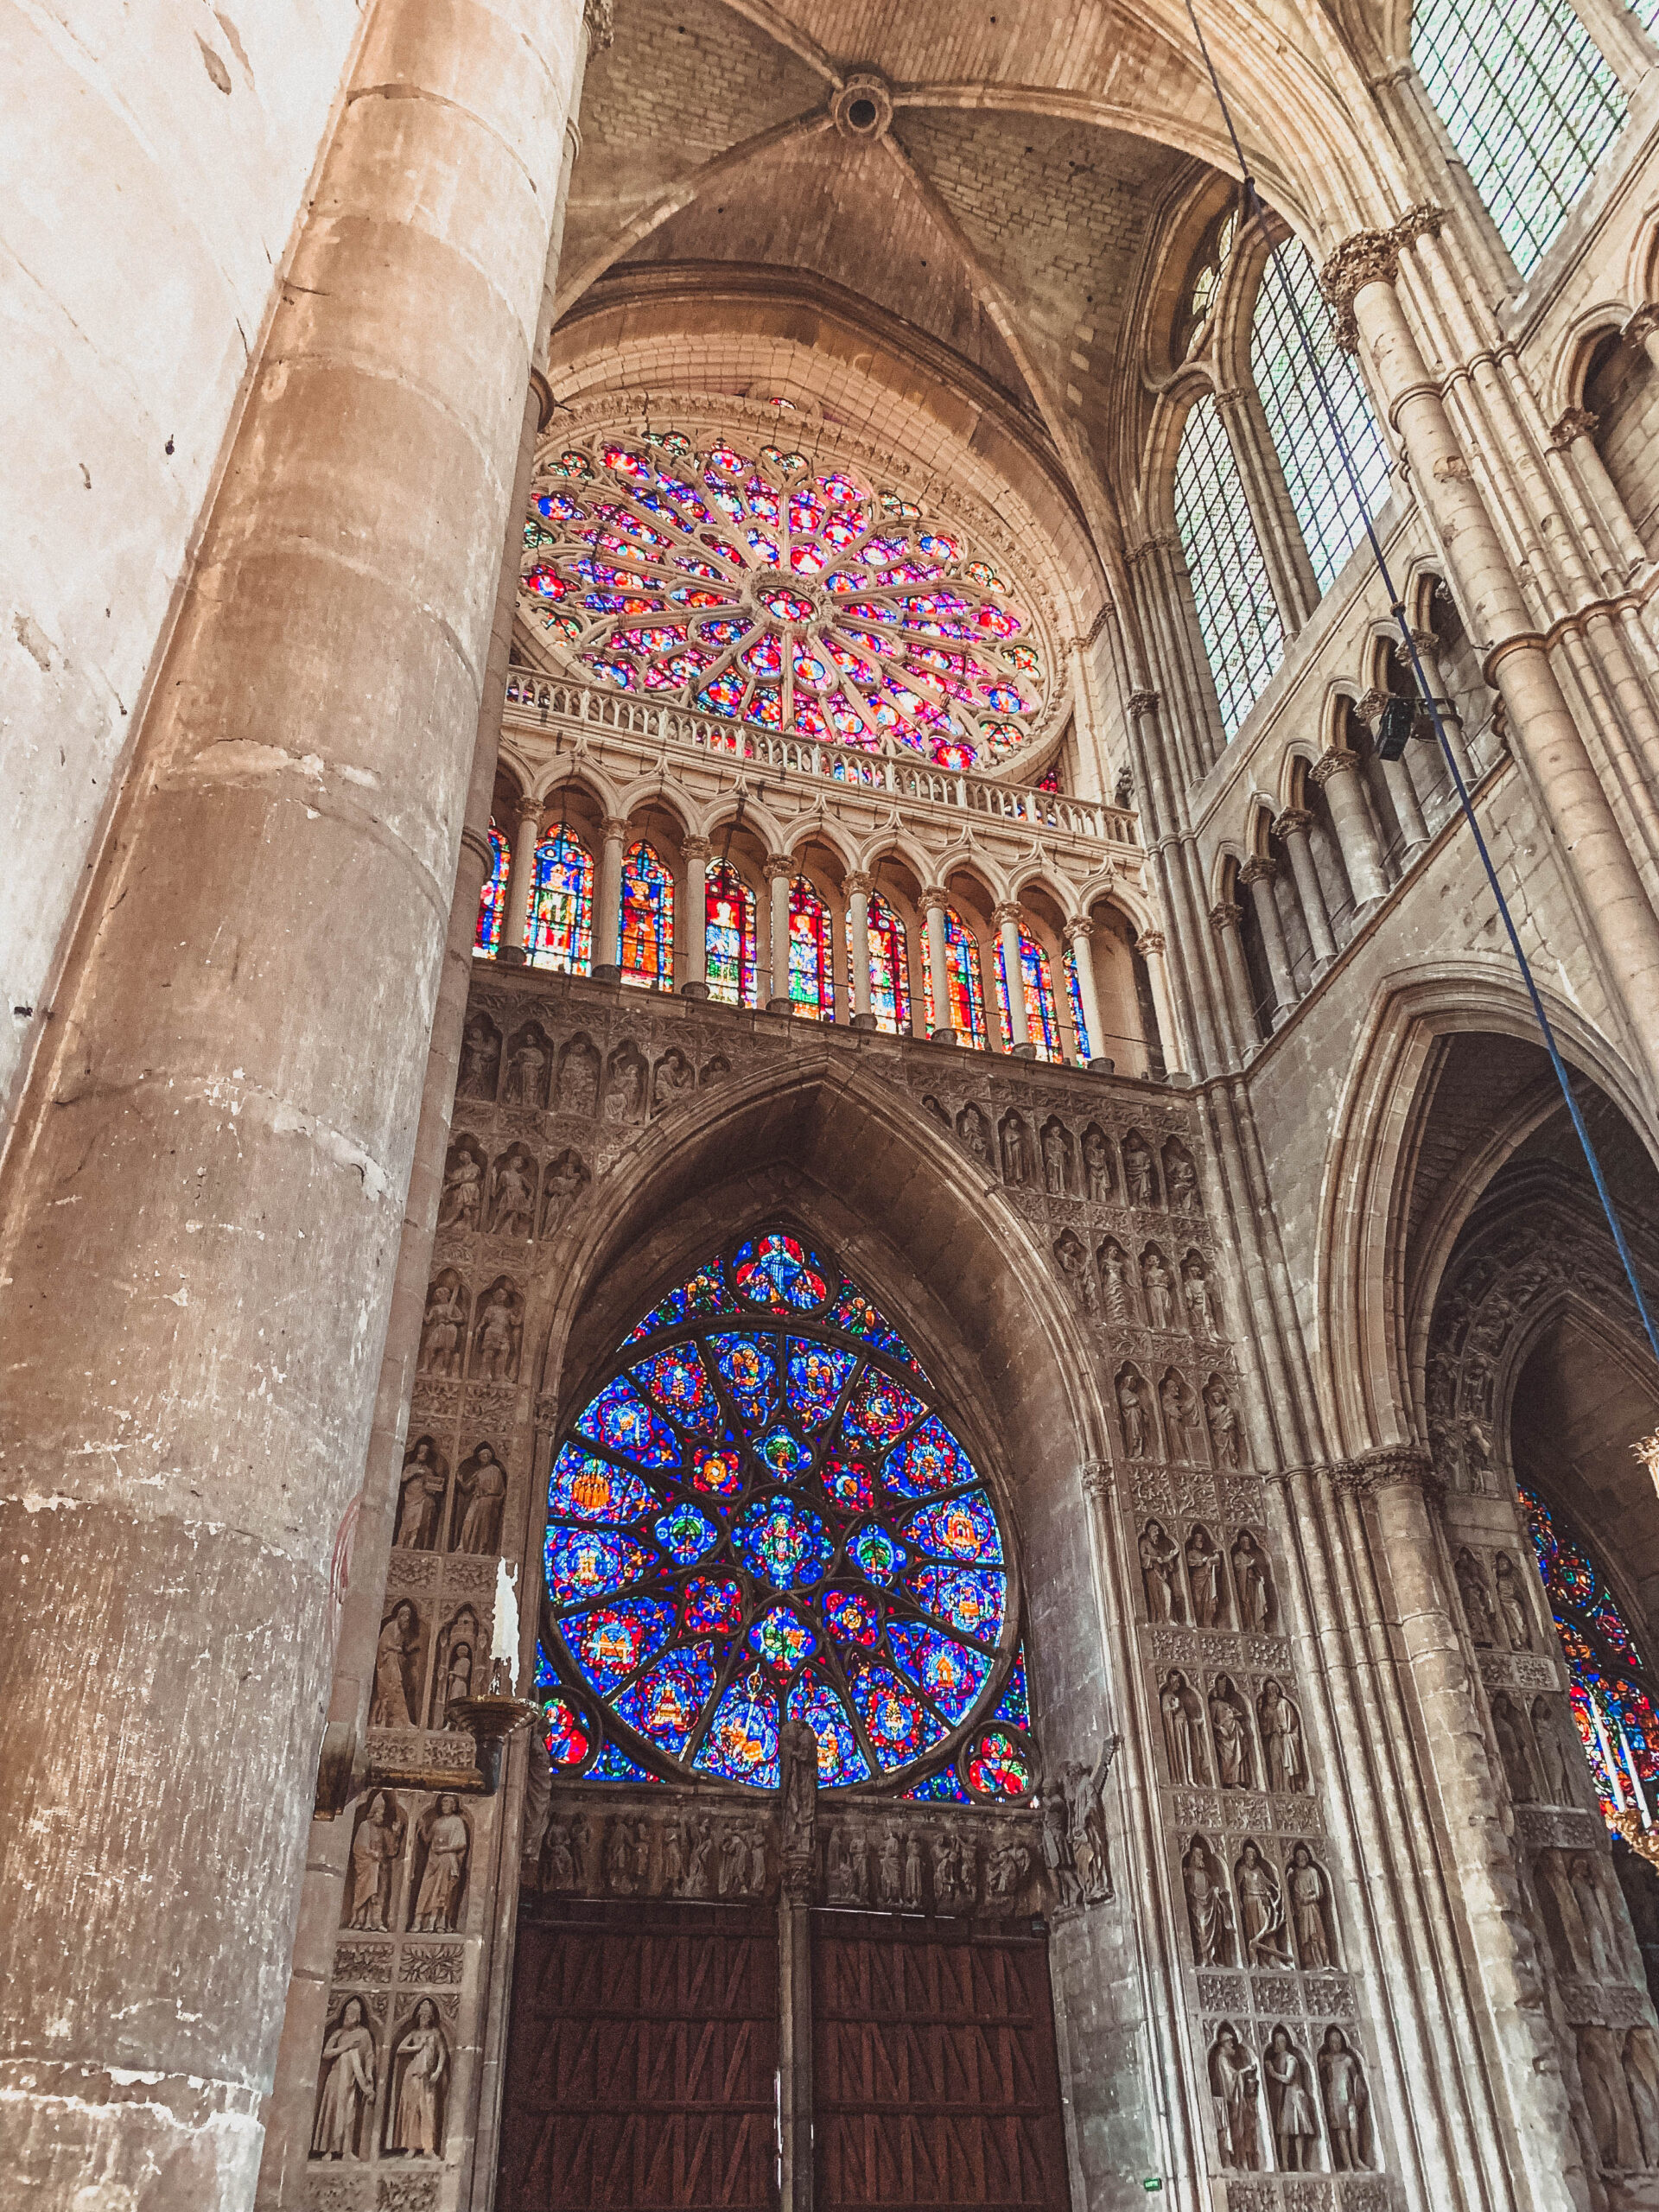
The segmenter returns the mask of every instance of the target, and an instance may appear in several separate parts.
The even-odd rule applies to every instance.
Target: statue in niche
[[[1305,1842],[1294,1845],[1286,1875],[1293,1933],[1299,1961],[1306,1970],[1332,1969],[1336,1963],[1333,1938],[1334,1913],[1329,1881]]]
[[[437,1452],[434,1439],[429,1435],[421,1437],[405,1458],[400,1483],[398,1511],[393,1547],[427,1551],[436,1548],[448,1482],[448,1464]]]
[[[1089,1268],[1086,1252],[1076,1236],[1069,1230],[1058,1241],[1054,1248],[1057,1260],[1085,1314],[1092,1319],[1097,1317],[1099,1311],[1099,1297]]]
[[[1307,1790],[1307,1772],[1303,1733],[1298,1708],[1284,1692],[1276,1676],[1266,1678],[1257,1701],[1257,1715],[1264,1751],[1267,1788],[1274,1794],[1302,1794]]]
[[[1173,1278],[1161,1254],[1155,1245],[1147,1245],[1142,1255],[1141,1264],[1141,1281],[1149,1325],[1155,1330],[1167,1331],[1173,1325]]]
[[[1622,2068],[1641,2140],[1643,2166],[1649,2170],[1659,2169],[1659,2049],[1653,2029],[1643,2024],[1631,2028],[1624,2041]]]
[[[604,1120],[615,1125],[638,1118],[645,1101],[645,1065],[639,1053],[632,1045],[626,1041],[613,1048],[607,1063],[603,1103]]]
[[[544,1186],[543,1216],[543,1236],[551,1236],[578,1198],[589,1177],[582,1156],[573,1148],[567,1148],[548,1168]]]
[[[1041,1136],[1041,1147],[1045,1186],[1050,1195],[1067,1195],[1069,1189],[1069,1146],[1065,1131],[1057,1121],[1051,1120],[1044,1128]]]
[[[839,1824],[831,1831],[828,1845],[826,1874],[828,1898],[831,1904],[860,1904],[865,1902],[866,1890],[863,1847],[849,1829]]]
[[[1190,1253],[1183,1263],[1181,1291],[1191,1332],[1195,1338],[1219,1341],[1221,1335],[1217,1304],[1205,1263],[1197,1253]]]
[[[691,1093],[695,1085],[695,1075],[690,1065],[677,1049],[671,1049],[658,1064],[653,1082],[653,1109],[660,1112],[667,1109]]]
[[[1531,1719],[1545,1802],[1560,1806],[1572,1806],[1577,1803],[1561,1733],[1548,1698],[1541,1693],[1532,1700]]]
[[[1532,1650],[1533,1643],[1523,1589],[1513,1560],[1507,1553],[1498,1552],[1494,1560],[1494,1573],[1498,1607],[1511,1650]]]
[[[1566,1871],[1586,1932],[1591,1973],[1599,1980],[1618,1982],[1624,1979],[1607,1901],[1599,1879],[1595,1859],[1586,1852],[1572,1853]]]
[[[600,1058],[595,1049],[585,1034],[571,1039],[563,1049],[559,1060],[556,1096],[557,1111],[581,1116],[592,1116],[597,1102]]]
[[[1217,2120],[1220,2164],[1227,2170],[1254,2172],[1262,2168],[1257,2116],[1260,2078],[1255,2062],[1230,2023],[1222,2023],[1210,2056],[1210,2074]]]
[[[1185,1605],[1180,1583],[1178,1548],[1158,1519],[1149,1519],[1138,1542],[1149,1618],[1156,1623],[1185,1623]]]
[[[1126,1451],[1130,1459],[1148,1458],[1148,1427],[1144,1389],[1140,1376],[1132,1367],[1121,1370],[1116,1387]]]
[[[1232,1929],[1229,1901],[1224,1883],[1202,1839],[1195,1836],[1183,1862],[1183,1880],[1196,1964],[1201,1967],[1230,1965],[1232,1960]]]
[[[921,1103],[924,1110],[947,1135],[951,1133],[951,1124],[948,1112],[938,1097],[931,1094],[924,1094]]]
[[[907,1909],[919,1912],[923,1904],[923,1859],[920,1837],[913,1829],[906,1840],[904,1875],[904,1903]]]
[[[1177,1370],[1168,1369],[1159,1387],[1159,1401],[1162,1410],[1171,1459],[1179,1463],[1191,1463],[1195,1460],[1194,1439],[1198,1411],[1197,1401]]]
[[[474,1012],[465,1023],[457,1091],[461,1095],[488,1101],[494,1100],[499,1074],[500,1052],[500,1034],[483,1014]]]
[[[710,1879],[710,1862],[714,1853],[714,1832],[711,1816],[704,1815],[691,1822],[691,1839],[687,1881],[687,1894],[696,1896],[708,1895]]]
[[[1539,1853],[1535,1866],[1547,1930],[1559,1971],[1568,1975],[1587,1975],[1593,1971],[1590,1938],[1575,1889],[1567,1871],[1563,1853],[1551,1847]]]
[[[817,1738],[810,1725],[797,1714],[785,1720],[779,1736],[783,1781],[780,1795],[782,1850],[786,1859],[808,1854],[813,1847],[818,1774]]]
[[[721,1836],[719,1847],[716,1882],[718,1894],[722,1897],[744,1894],[747,1886],[748,1847],[745,1833],[737,1824],[728,1825]]]
[[[384,1620],[378,1641],[369,1726],[385,1729],[413,1726],[411,1702],[414,1692],[415,1660],[421,1643],[417,1611],[407,1598],[400,1599]]]
[[[1208,1706],[1217,1757],[1217,1778],[1221,1788],[1249,1790],[1254,1789],[1253,1753],[1245,1708],[1230,1675],[1217,1675],[1209,1696]]]
[[[1255,1843],[1247,1841],[1235,1869],[1235,1885],[1239,1902],[1245,1962],[1251,1967],[1287,1967],[1291,1964],[1286,1948],[1286,1930],[1281,1893],[1278,1878]]]
[[[1079,1761],[1067,1762],[1063,1771],[1071,1856],[1084,1903],[1104,1902],[1114,1895],[1104,1799],[1105,1784],[1122,1739],[1115,1735],[1106,1738],[1092,1770]]]
[[[896,1910],[902,1904],[903,1888],[901,1842],[897,1828],[890,1827],[884,1832],[878,1847],[877,1859],[878,1896],[880,1904]]]
[[[1098,1128],[1091,1124],[1085,1132],[1082,1142],[1085,1195],[1091,1203],[1109,1202],[1115,1189],[1109,1147],[1104,1136]]]
[[[1538,1792],[1527,1721],[1505,1692],[1498,1691],[1490,1700],[1493,1729],[1512,1800],[1517,1804],[1536,1802]]]
[[[460,1138],[449,1151],[436,1224],[438,1230],[454,1229],[464,1233],[474,1233],[480,1225],[486,1169],[485,1155],[475,1140],[469,1135]]]
[[[1006,1835],[999,1835],[988,1848],[986,1867],[987,1898],[1004,1904],[1015,1897],[1029,1877],[1033,1861],[1030,1847],[1014,1841]]]
[[[958,1120],[958,1134],[969,1154],[988,1170],[994,1168],[995,1164],[988,1130],[985,1117],[977,1106],[970,1104],[964,1108]]]
[[[1237,1471],[1241,1463],[1240,1423],[1225,1385],[1219,1376],[1211,1376],[1204,1390],[1203,1400],[1215,1464],[1217,1467]]]
[[[1150,1149],[1138,1131],[1132,1131],[1122,1145],[1127,1197],[1132,1207],[1148,1208],[1156,1205],[1155,1174]]]
[[[456,1475],[457,1495],[465,1503],[453,1545],[456,1552],[486,1556],[498,1550],[501,1519],[507,1484],[506,1472],[488,1443],[480,1443],[472,1459],[461,1465]]]
[[[664,1897],[680,1897],[684,1895],[688,1865],[686,1826],[683,1820],[671,1816],[663,1823],[662,1891]]]
[[[1173,1211],[1191,1212],[1200,1211],[1199,1192],[1196,1169],[1190,1154],[1178,1141],[1172,1140],[1165,1147],[1164,1157],[1166,1183],[1169,1207]]]
[[[1249,1529],[1240,1531],[1231,1553],[1234,1578],[1244,1628],[1254,1632],[1271,1632],[1276,1619],[1276,1603],[1270,1571],[1265,1554]]]
[[[585,1885],[585,1851],[592,1832],[585,1818],[576,1815],[550,1822],[544,1852],[544,1887],[563,1892],[580,1891]]]
[[[974,1903],[976,1885],[973,1872],[969,1868],[963,1836],[952,1827],[932,1838],[931,1848],[935,1907],[943,1910]]]
[[[1109,1318],[1120,1322],[1134,1322],[1135,1311],[1130,1285],[1127,1255],[1115,1239],[1108,1238],[1100,1247],[1097,1255],[1104,1289],[1105,1308]]]
[[[619,1815],[612,1820],[607,1836],[605,1853],[605,1872],[607,1888],[613,1895],[631,1895],[633,1885],[633,1855],[632,1824],[625,1815]]]
[[[1600,2166],[1605,2172],[1624,2172],[1640,2167],[1641,2155],[1635,2118],[1629,2096],[1625,2076],[1611,2033],[1602,2024],[1580,2024],[1576,2031],[1580,2074]]]
[[[634,1867],[636,1882],[640,1893],[649,1893],[651,1886],[651,1866],[652,1853],[652,1836],[650,1826],[644,1820],[635,1822],[633,1842],[634,1847]]]
[[[1032,1163],[1029,1132],[1023,1117],[1012,1112],[1005,1117],[1001,1126],[1003,1178],[1009,1185],[1026,1185],[1032,1180]]]
[[[1370,2133],[1370,2096],[1362,2063],[1340,2028],[1332,2025],[1325,2030],[1319,2057],[1319,2070],[1334,2166],[1338,2172],[1370,2171],[1372,2158]]]
[[[448,2049],[433,1999],[424,1997],[417,2002],[410,2024],[397,2045],[394,2055],[391,2119],[386,2139],[386,2150],[415,2156],[442,2157],[444,2110],[449,2068]]]
[[[1319,2126],[1307,2062],[1295,2048],[1287,2030],[1282,2025],[1274,2028],[1262,2061],[1280,2171],[1294,2172],[1313,2171],[1319,2137]]]
[[[450,1717],[450,1708],[456,1701],[472,1697],[475,1688],[475,1660],[480,1649],[478,1618],[471,1605],[461,1607],[440,1632],[428,1726],[437,1729],[461,1730],[460,1719]]]
[[[1207,1784],[1209,1775],[1203,1736],[1202,1703],[1182,1669],[1169,1669],[1160,1692],[1160,1707],[1172,1782],[1194,1786]]]
[[[395,1798],[386,1791],[375,1791],[357,1826],[351,1848],[351,1888],[346,1925],[356,1931],[389,1932],[397,1865],[404,1848],[408,1825]]]
[[[421,1873],[411,1924],[414,1933],[450,1933],[457,1929],[471,1845],[471,1830],[456,1796],[444,1792],[417,1825],[417,1838],[424,1847],[425,1863]]]
[[[1061,1907],[1080,1904],[1082,1892],[1071,1851],[1069,1814],[1064,1793],[1058,1786],[1052,1786],[1044,1796],[1041,1807],[1043,1859]]]
[[[361,2158],[363,2121],[375,2094],[376,2076],[373,2035],[366,2022],[363,1999],[353,1996],[346,1998],[336,2025],[327,2036],[323,2045],[321,2091],[312,2139],[312,2158]]]
[[[1452,1567],[1471,1642],[1478,1648],[1491,1648],[1497,1641],[1497,1624],[1492,1604],[1478,1558],[1466,1545],[1457,1553]]]
[[[473,1376],[474,1380],[514,1381],[518,1379],[520,1338],[519,1302],[508,1279],[503,1276],[482,1296],[474,1332]]]
[[[1223,1567],[1221,1552],[1202,1524],[1194,1524],[1185,1546],[1188,1584],[1192,1593],[1194,1624],[1201,1629],[1213,1629],[1224,1624],[1225,1599],[1223,1581]]]
[[[466,1323],[466,1305],[458,1273],[448,1268],[436,1278],[429,1291],[423,1326],[417,1371],[452,1378],[460,1376]]]
[[[504,1103],[538,1109],[546,1103],[546,1083],[550,1055],[547,1039],[537,1027],[531,1025],[513,1039],[510,1048]]]
[[[513,1146],[496,1163],[491,1178],[491,1234],[527,1239],[532,1236],[535,1206],[536,1166],[532,1157],[524,1146]]]

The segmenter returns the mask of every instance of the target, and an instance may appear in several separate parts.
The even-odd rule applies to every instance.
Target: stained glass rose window
[[[640,1321],[560,1444],[550,1475],[539,1692],[555,1765],[601,1777],[700,1777],[765,1790],[778,1786],[779,1727],[792,1714],[812,1727],[824,1788],[887,1784],[926,1797],[1021,1799],[1035,1787],[1036,1770],[1010,1552],[989,1486],[955,1433],[919,1361],[878,1308],[827,1256],[785,1229],[770,1229],[705,1264]]]
[[[768,445],[751,454],[720,438],[699,445],[677,431],[588,440],[542,462],[525,527],[520,610],[555,658],[583,679],[714,716],[874,751],[891,740],[951,769],[988,766],[1007,760],[1040,727],[1050,696],[1045,651],[1014,579],[978,551],[954,523],[935,524],[915,501],[842,468],[817,469],[801,453]]]

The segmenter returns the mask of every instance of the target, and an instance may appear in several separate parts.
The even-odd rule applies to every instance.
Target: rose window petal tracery
[[[645,432],[633,437],[596,437],[543,460],[527,520],[520,605],[534,632],[581,677],[712,716],[869,750],[904,744],[947,769],[983,767],[1007,760],[1039,730],[1049,702],[1046,658],[1027,605],[1002,564],[983,557],[957,525],[933,527],[917,502],[838,467],[816,472],[804,454],[768,444],[751,455],[721,438],[700,447],[678,432]]]

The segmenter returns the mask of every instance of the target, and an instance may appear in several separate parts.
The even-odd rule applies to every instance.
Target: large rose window
[[[824,1787],[891,1783],[926,1797],[1012,1799],[1029,1796],[1036,1779],[1011,1561],[991,1492],[940,1412],[933,1387],[904,1341],[854,1283],[797,1236],[774,1229],[702,1268],[640,1322],[558,1451],[550,1478],[539,1690],[555,1766],[604,1778],[647,1778],[672,1771],[766,1790],[778,1786],[780,1723],[799,1716],[814,1730]]]
[[[1011,579],[973,549],[956,524],[935,526],[915,502],[839,468],[817,473],[804,455],[769,445],[753,456],[720,439],[702,448],[678,432],[596,439],[542,464],[527,522],[521,605],[534,630],[582,677],[716,716],[876,751],[891,740],[956,770],[996,763],[1013,754],[1041,724],[1049,693],[1043,651]]]

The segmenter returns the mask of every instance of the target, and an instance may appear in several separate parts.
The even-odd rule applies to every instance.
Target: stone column
[[[1169,985],[1165,935],[1161,931],[1147,931],[1141,935],[1135,946],[1146,965],[1158,1026],[1166,1080],[1181,1084],[1191,1079],[1185,1059],[1174,998]]]
[[[1411,637],[1442,725],[1453,760],[1466,785],[1471,785],[1477,774],[1468,750],[1462,720],[1451,696],[1446,680],[1439,639],[1432,630],[1413,630]]]
[[[595,901],[593,974],[595,979],[615,982],[620,980],[621,875],[624,849],[630,826],[626,818],[607,817],[603,824]]]
[[[534,883],[541,810],[541,803],[526,793],[521,797],[505,894],[505,910],[503,918],[500,959],[504,965],[520,966],[526,964],[529,933],[529,907]]]
[[[953,1045],[958,1041],[957,1033],[949,1020],[951,1007],[949,983],[946,934],[947,890],[936,885],[924,889],[922,896],[925,920],[929,969],[936,1022],[930,1033],[933,1042]]]
[[[1378,755],[1378,764],[1385,779],[1402,834],[1403,842],[1401,866],[1402,874],[1428,841],[1428,834],[1416,789],[1405,758],[1395,760],[1384,760]],[[1375,739],[1389,696],[1374,687],[1356,701],[1356,711]]]
[[[1315,975],[1322,974],[1336,955],[1337,948],[1311,847],[1310,832],[1313,817],[1306,809],[1293,808],[1284,810],[1274,823],[1274,831],[1287,849],[1304,916],[1315,954]]]
[[[1210,918],[1220,944],[1223,970],[1226,979],[1236,1048],[1241,1057],[1247,1058],[1259,1045],[1253,1011],[1254,990],[1240,938],[1243,910],[1234,901],[1219,901],[1211,909]]]
[[[846,877],[845,887],[849,899],[850,945],[849,950],[854,1010],[851,1025],[856,1030],[873,1030],[879,1025],[872,1010],[872,985],[868,929],[868,899],[874,880],[866,873],[855,873]]]
[[[793,865],[788,855],[771,855],[764,861],[763,874],[769,887],[771,993],[766,1007],[767,1013],[788,1015],[793,1011],[789,986],[789,911]]]
[[[1389,887],[1382,855],[1366,798],[1359,779],[1359,756],[1348,747],[1336,747],[1324,753],[1308,772],[1313,781],[1325,791],[1354,897],[1357,923],[1366,918],[1385,899]]]
[[[1606,587],[1617,589],[1626,576],[1645,563],[1647,555],[1593,440],[1601,418],[1583,407],[1567,410],[1551,428],[1548,450],[1557,467],[1574,469],[1593,515],[1607,534],[1616,555],[1616,563],[1604,571],[1602,581]]]
[[[1279,867],[1270,857],[1254,857],[1239,870],[1238,883],[1250,893],[1275,995],[1274,1026],[1295,1006],[1298,995],[1274,889]]]
[[[284,1997],[345,1568],[371,1429],[480,709],[582,23],[580,0],[380,0],[366,34],[212,509],[129,781],[0,1192],[0,1327],[9,1372],[0,1421],[0,1546],[10,1624],[0,1669],[9,1747],[0,1774],[0,1971],[10,1995],[0,2047],[10,2196],[42,2212],[118,2202],[130,2212],[240,2212],[251,2201]]]
[[[695,835],[686,837],[682,847],[685,865],[684,917],[681,934],[684,955],[684,979],[681,986],[681,994],[693,999],[708,999],[706,930],[707,921],[707,866],[711,849],[708,838]]]
[[[1090,1048],[1086,1065],[1092,1071],[1109,1074],[1115,1071],[1115,1061],[1103,1053],[1105,1033],[1092,952],[1093,923],[1084,917],[1077,917],[1066,925],[1066,943],[1072,954]]]
[[[1031,1037],[1029,1016],[1024,988],[1020,940],[1020,909],[1016,902],[1003,902],[994,910],[993,918],[999,929],[1012,1040],[1010,1050],[1014,1057],[1029,1059],[1036,1058],[1036,1046]]]

